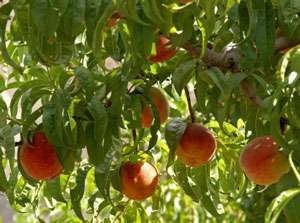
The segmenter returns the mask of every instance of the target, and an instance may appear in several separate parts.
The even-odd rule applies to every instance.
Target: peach
[[[161,125],[162,124],[166,121],[168,117],[169,107],[168,102],[166,98],[162,92],[159,89],[152,87],[149,90],[150,98],[152,102],[158,111]],[[153,115],[149,105],[144,105],[143,108],[141,118],[141,126],[144,128],[150,128],[153,122]]]
[[[163,36],[161,36],[160,35],[159,40],[156,44],[156,55],[153,55],[149,57],[149,60],[154,63],[161,62],[168,60],[174,56],[176,54],[177,50],[171,46],[169,44],[170,40],[167,38]]]
[[[245,147],[240,156],[240,165],[243,170],[248,178],[255,183],[261,185],[267,185],[272,184],[278,182],[281,177],[289,171],[289,163],[287,159],[278,149],[277,143],[275,141],[271,136],[262,136],[254,139],[248,144]]]
[[[31,177],[37,180],[49,180],[54,178],[58,176],[62,172],[63,168],[58,158],[56,153],[55,148],[48,140],[43,132],[36,132],[31,145],[27,144],[23,144],[20,149],[19,153],[19,157],[20,163],[26,174]]]
[[[212,133],[206,128],[197,123],[193,123],[188,125],[184,132],[176,149],[176,154],[179,161],[188,166],[197,167],[201,165],[206,164],[210,161],[214,154],[216,150],[216,141]]]
[[[111,28],[115,26],[122,17],[120,13],[117,12],[113,14],[110,18],[107,23],[107,26]]]
[[[122,193],[126,195],[129,199],[138,200],[143,200],[151,196],[154,192],[158,183],[158,173],[156,167],[151,164],[147,162],[141,161],[134,163],[128,161],[123,163],[121,167],[121,181]]]

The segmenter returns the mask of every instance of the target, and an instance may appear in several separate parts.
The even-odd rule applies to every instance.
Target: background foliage
[[[284,222],[286,217],[290,223],[299,220],[299,175],[297,171],[300,164],[300,89],[299,85],[300,63],[300,48],[296,45],[300,39],[300,5],[298,0],[225,0],[196,0],[183,5],[175,0],[12,0],[0,7],[0,40],[2,71],[0,78],[0,189],[16,212],[17,222],[187,222]],[[165,126],[160,124],[157,115],[151,129],[141,129],[140,116],[143,101],[149,100],[148,89],[153,85],[164,89],[171,107],[169,120],[180,118],[190,121],[184,87],[188,86],[192,99],[196,120],[212,130],[217,138],[218,148],[214,158],[209,164],[198,168],[187,168],[174,159],[174,151],[169,149],[165,140]],[[247,180],[239,166],[239,153],[248,140],[261,135],[272,135],[290,160],[293,170],[278,183],[267,187],[256,186]],[[36,182],[24,174],[16,159],[18,142],[30,138],[33,130],[41,128],[54,145],[65,170],[59,178],[46,182]],[[142,157],[156,164],[160,173],[160,185],[152,198],[142,202],[129,201],[120,192],[118,169],[123,160]],[[163,63],[150,63],[148,57],[156,52],[155,45],[159,35],[168,36],[177,50],[176,56]],[[278,30],[284,33],[284,40],[293,43],[285,53],[281,52]],[[108,20],[116,11],[123,16],[114,27],[107,26]],[[119,65],[113,69],[108,69],[106,62],[109,57]],[[8,92],[14,94],[8,104],[3,97]],[[169,142],[178,142],[177,138],[170,135]],[[136,130],[136,139],[132,137],[131,131]]]

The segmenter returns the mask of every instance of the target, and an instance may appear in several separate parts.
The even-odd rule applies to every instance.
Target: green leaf
[[[98,189],[104,197],[106,199],[109,195],[109,189],[110,183],[109,185],[110,174],[110,170],[111,164],[113,159],[119,157],[122,146],[122,144],[120,140],[114,137],[113,137],[110,145],[110,149],[108,151],[105,155],[104,161],[100,164],[96,166],[95,173],[95,178],[96,184]]]
[[[86,0],[69,0],[69,3],[67,8],[65,12],[62,17],[59,28],[59,32],[62,36],[65,41],[73,43],[75,37],[79,34],[84,30],[85,18]]]
[[[190,196],[193,200],[194,201],[198,202],[199,201],[199,197],[196,196],[193,190],[193,189],[189,183],[187,171],[189,170],[183,164],[177,161],[176,161],[174,165],[173,166],[176,177],[176,181],[188,196]]]
[[[2,156],[3,156],[1,149],[0,150],[0,190],[1,192],[5,192],[7,189],[9,185],[8,184],[7,178],[6,177],[4,168],[5,168],[3,164],[3,160]]]
[[[113,172],[112,170],[111,177],[111,179],[112,185],[114,189],[120,191],[120,193],[122,189],[121,186],[121,181],[120,172],[120,168],[116,168]]]
[[[226,78],[225,80],[225,75],[217,68],[213,67],[201,73],[201,77],[202,79],[207,81],[208,83],[211,82],[218,87],[218,88],[223,95],[224,95],[225,89],[224,90],[226,83],[225,85]]]
[[[281,116],[281,110],[285,104],[286,103],[286,99],[283,97],[281,98],[280,98],[274,108],[274,104],[273,106],[273,110],[271,116],[270,130],[276,141],[280,145],[284,148],[286,149],[290,147],[289,146],[281,132],[280,120]]]
[[[56,177],[55,179],[47,181],[45,185],[44,192],[45,193],[50,197],[48,198],[53,198],[57,201],[64,202],[66,202],[62,194],[60,181],[60,177]]]
[[[83,67],[79,67],[75,69],[75,74],[77,78],[78,76],[79,84],[79,88],[83,88],[85,90],[87,98],[93,97],[92,96],[93,92],[95,88],[96,83],[95,82],[95,78],[94,80],[92,72],[87,69]]]
[[[6,125],[1,128],[0,129],[0,144],[5,150],[5,158],[9,160],[10,168],[13,169],[15,162],[15,136],[20,133],[20,127],[16,125],[14,126]]]
[[[124,14],[126,18],[131,19],[135,22],[145,26],[149,26],[149,24],[140,18],[140,17],[137,12],[136,8],[137,4],[137,0],[127,0],[129,1],[122,2],[121,7],[125,7],[124,8],[122,11]]]
[[[209,194],[207,182],[209,181],[209,177],[207,174],[207,167],[205,166],[200,166],[202,167],[195,168],[191,170],[192,174],[192,179],[195,181],[196,185],[193,189],[194,193],[199,197],[202,204],[205,208],[212,216],[216,217],[220,216],[211,198],[208,194]]]
[[[256,26],[255,33],[253,33],[256,42],[256,46],[260,53],[259,58],[259,62],[263,64],[266,67],[270,67],[271,64],[272,66],[272,57],[274,52],[275,40],[275,29],[274,12],[273,7],[270,1],[266,1],[254,0],[252,6],[253,4],[253,15],[251,16],[256,16]]]
[[[12,7],[12,3],[9,1],[7,4],[1,5],[0,10],[0,16],[1,14],[0,23],[0,45],[1,55],[4,60],[7,64],[11,66],[15,69],[20,73],[24,72],[23,71],[23,68],[16,62],[12,59],[8,51],[6,44],[6,29],[7,23],[10,17],[11,12],[13,8]]]
[[[181,92],[182,90],[190,80],[191,79],[193,74],[193,70],[195,69],[196,60],[191,60],[178,65],[180,66],[176,68],[172,76],[172,81],[178,94],[181,95]]]
[[[297,195],[300,193],[300,188],[293,188],[295,189],[290,189],[282,192],[274,199],[268,207],[265,214],[265,222],[276,223],[278,218],[280,214],[283,209],[288,203],[290,201]]]
[[[33,22],[41,33],[43,33],[47,38],[54,35],[54,34],[58,27],[60,19],[59,15],[59,11],[47,0],[34,0],[31,7],[31,13]]]
[[[174,118],[176,119],[172,119],[166,126],[165,134],[165,138],[170,149],[171,150],[176,150],[177,147],[185,130],[187,126],[187,124],[185,120],[180,118]]]
[[[87,106],[88,110],[92,116],[94,120],[94,136],[96,140],[101,141],[102,141],[105,132],[107,127],[108,122],[108,118],[106,110],[103,104],[101,103],[99,98],[97,97],[93,97],[91,101],[89,102]]]
[[[85,188],[85,182],[87,174],[90,169],[90,166],[84,165],[83,167],[79,168],[76,178],[76,185],[72,190],[71,188],[70,195],[71,199],[72,207],[75,213],[80,219],[84,221],[84,218],[82,214],[81,205],[81,200],[83,196]]]
[[[187,124],[184,119],[178,118],[176,118],[167,123],[165,131],[165,138],[168,146],[170,150],[169,153],[169,158],[167,166],[168,168],[172,163],[173,161],[175,156],[175,152],[177,147],[180,142],[181,138],[184,133],[187,126]]]
[[[87,150],[89,158],[89,160],[92,164],[97,165],[104,161],[104,153],[102,145],[102,141],[100,138],[99,141],[95,135],[96,124],[94,123],[89,123],[86,127],[86,138]]]

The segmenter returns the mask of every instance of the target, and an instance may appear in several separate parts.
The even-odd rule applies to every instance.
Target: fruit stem
[[[132,134],[133,142],[133,146],[135,150],[135,153],[139,152],[137,151],[136,138],[136,129],[134,129],[136,128],[132,129]]]
[[[195,121],[195,115],[193,111],[190,97],[190,93],[188,88],[186,85],[184,88],[188,104],[188,107],[192,123],[196,122]]]

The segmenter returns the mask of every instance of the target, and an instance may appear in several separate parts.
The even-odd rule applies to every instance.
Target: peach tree
[[[0,2],[0,19],[0,191],[15,212],[14,217],[15,222],[264,222],[299,222],[300,194],[300,82],[300,4],[298,0],[189,0],[12,0]]]

